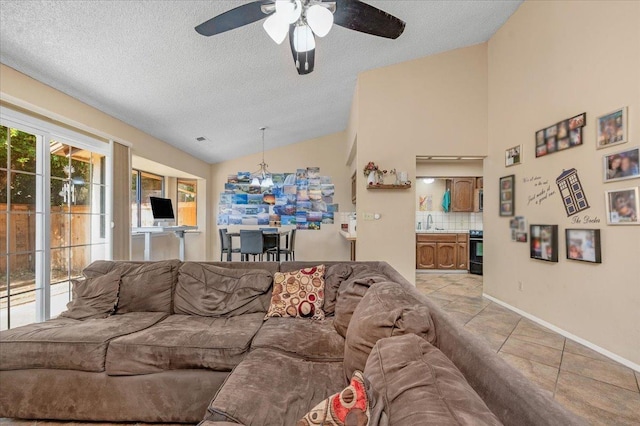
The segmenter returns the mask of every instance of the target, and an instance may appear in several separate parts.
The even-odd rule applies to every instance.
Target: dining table
[[[289,230],[276,231],[266,230],[262,230],[263,236],[263,241],[267,242],[266,241],[270,239],[275,239],[275,247],[280,247],[281,239],[283,235],[288,239]],[[232,261],[233,237],[240,237],[240,230],[232,232],[227,232],[226,235],[227,235],[229,251],[227,253],[227,261]],[[280,249],[275,252],[276,257],[276,261],[280,262]]]

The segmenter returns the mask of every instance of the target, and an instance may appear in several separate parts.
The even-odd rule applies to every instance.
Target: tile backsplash
[[[433,211],[416,211],[415,228],[417,230],[426,231],[428,216],[431,215],[432,219],[430,230],[483,230],[482,212],[477,213],[457,212],[452,212],[448,213]]]

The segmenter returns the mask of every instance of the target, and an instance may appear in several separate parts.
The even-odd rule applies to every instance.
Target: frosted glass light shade
[[[257,177],[253,177],[252,182],[251,180],[250,186],[259,186],[260,184],[260,182]]]
[[[295,23],[300,17],[302,12],[302,5],[300,0],[276,0],[276,13],[282,16],[287,22],[289,24]]]
[[[260,186],[263,187],[272,187],[274,184],[272,178],[269,176],[268,176],[261,182]]]
[[[267,18],[263,23],[263,27],[272,40],[278,44],[281,44],[287,36],[289,28],[289,24],[284,16],[276,12]]]
[[[303,53],[315,49],[315,41],[314,37],[313,32],[309,26],[305,25],[299,25],[294,28],[293,39],[294,49],[298,52]]]
[[[332,27],[334,20],[333,14],[326,8],[317,4],[312,6],[307,10],[306,15],[308,24],[316,35],[320,37],[323,37],[327,35]]]

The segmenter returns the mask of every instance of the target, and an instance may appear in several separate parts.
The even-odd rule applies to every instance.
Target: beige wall
[[[199,177],[208,178],[210,165],[175,148],[123,122],[21,73],[0,63],[0,95],[3,101],[34,112],[67,125],[103,138],[130,143],[132,154],[178,170],[182,170]],[[204,210],[202,217],[199,210],[199,223],[202,233],[191,237],[186,249],[187,253],[205,253],[209,238],[206,227],[208,221]],[[167,240],[167,248],[158,247],[159,253],[165,249],[177,253],[177,243],[165,238],[157,239],[159,247]],[[125,194],[113,194],[115,202],[128,202],[129,193]],[[138,254],[138,245],[135,240],[132,245],[134,257]],[[206,189],[199,197],[199,201],[206,203]]]
[[[638,186],[640,179],[602,183],[602,155],[640,144],[640,2],[633,1],[525,2],[489,42],[489,155],[485,162],[485,202],[484,219],[485,239],[484,289],[486,293],[530,314],[635,363],[640,364],[640,297],[640,226],[607,226],[603,191]],[[497,184],[499,176],[516,174],[516,214],[525,216],[529,224],[558,224],[560,231],[558,264],[529,259],[528,245],[509,241],[508,218],[498,218]],[[588,115],[581,146],[536,159],[534,153],[534,133],[538,130],[585,111]],[[574,225],[566,215],[554,181],[563,171],[575,166],[590,205],[589,209],[576,216],[597,218],[599,223]],[[569,228],[600,228],[602,237],[602,265],[565,260],[564,229]],[[629,143],[601,150],[595,149],[595,127],[596,117],[622,106],[628,106],[630,124]],[[523,180],[529,177],[541,177],[555,193],[539,205],[527,201],[539,189]],[[517,144],[524,145],[523,165],[504,168],[504,150]],[[522,281],[523,289],[519,290],[518,281]]]
[[[487,152],[487,45],[482,44],[360,74],[358,84],[357,152],[358,188],[357,197],[358,229],[357,254],[359,260],[386,260],[410,281],[415,281],[415,186],[408,190],[366,190],[366,181],[362,176],[362,169],[368,161],[374,161],[383,168],[408,171],[410,180],[415,181],[417,155],[436,155],[484,156]],[[363,221],[361,214],[365,213],[381,213],[381,219],[377,221]]]
[[[340,211],[352,211],[351,196],[351,175],[345,161],[346,132],[341,132],[271,150],[265,151],[265,161],[270,172],[295,172],[296,168],[319,167],[321,175],[330,176],[335,186],[334,202],[339,204]],[[296,260],[349,260],[349,243],[339,235],[340,224],[337,213],[334,225],[322,224],[320,231],[306,230],[296,231]],[[212,201],[211,210],[217,213],[220,193],[224,191],[224,184],[227,180],[228,175],[243,171],[255,172],[262,158],[260,153],[212,165],[212,187],[210,195]],[[219,259],[220,243],[217,233],[215,214],[212,218],[211,228],[216,229],[216,235],[212,245],[214,258]],[[226,227],[231,230],[252,227],[233,225]],[[237,254],[234,260],[238,260]]]

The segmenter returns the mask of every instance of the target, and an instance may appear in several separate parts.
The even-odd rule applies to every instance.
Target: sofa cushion
[[[366,293],[356,308],[347,331],[344,359],[345,373],[346,377],[351,377],[355,370],[363,370],[371,350],[379,339],[389,337],[413,333],[425,339],[431,343],[435,343],[436,335],[429,309],[426,304],[418,299],[419,295],[415,289],[407,288],[392,282],[383,282],[372,285]]]
[[[252,351],[246,357],[232,372],[215,396],[209,407],[205,420],[238,422],[248,426],[294,425],[313,407],[329,396],[343,389],[347,385],[342,375],[342,362],[316,362],[288,355],[278,351],[260,348]]]
[[[94,278],[89,278],[78,280],[72,280],[72,299],[67,305],[67,310],[61,313],[60,317],[70,318],[79,320],[93,318],[105,318],[116,311],[120,281],[120,272],[114,271]]]
[[[340,285],[352,274],[353,270],[349,264],[344,263],[340,263],[327,267],[325,274],[325,280],[324,301],[323,310],[326,315],[333,315],[335,311],[335,307],[337,300],[337,296]]]
[[[342,426],[348,425],[353,426],[366,426],[375,424],[371,421],[370,402],[366,391],[365,380],[360,371],[356,371],[353,376],[348,386],[340,392],[333,395],[323,401],[317,405],[301,419],[297,422],[297,426],[329,425]]]
[[[325,265],[308,268],[303,268],[295,271],[285,272],[276,272],[274,275],[274,283],[272,293],[270,306],[265,318],[274,317],[291,317],[308,318],[316,320],[320,320],[324,319],[324,313],[322,309],[324,298],[324,279]]]
[[[177,278],[178,269],[181,263],[177,260],[165,260],[167,261],[143,262],[115,262],[114,270],[118,270],[121,275],[120,293],[116,315],[130,312],[158,312],[173,313],[173,294]]]
[[[360,266],[354,267],[354,271],[348,279],[341,283],[338,293],[335,309],[335,318],[334,325],[337,331],[345,338],[347,329],[352,316],[358,304],[370,286],[375,283],[380,282],[389,281],[389,278],[385,275],[372,268],[365,268]]]
[[[269,291],[272,285],[273,277],[271,273],[265,270],[257,269],[231,269],[203,263],[186,262],[179,268],[178,281],[175,293],[174,307],[175,313],[180,314],[218,317],[260,312],[265,313],[268,308],[271,295]]]
[[[106,372],[111,375],[149,374],[168,370],[201,368],[222,371],[229,371],[241,361],[248,350],[252,339],[262,324],[263,313],[255,313],[226,318],[220,318],[180,315],[171,315],[153,327],[113,340],[110,344],[106,364]]]
[[[295,319],[274,317],[268,319],[259,330],[251,344],[251,348],[267,348],[274,349],[309,360],[320,361],[342,361],[344,354],[344,338],[337,333],[333,325],[333,318],[328,318],[323,321],[309,321],[302,319]]]
[[[380,339],[372,349],[363,374],[384,405],[389,424],[396,426],[431,425],[435,426],[492,425],[502,424],[467,382],[462,374],[444,354],[424,339],[413,334]]]
[[[146,313],[139,312],[102,319],[92,319],[81,321],[68,318],[59,318],[40,323],[36,323],[0,332],[0,370],[9,370],[43,368],[100,372],[105,370],[105,360],[108,344],[112,339],[145,329],[157,323],[167,316],[163,313]]]

